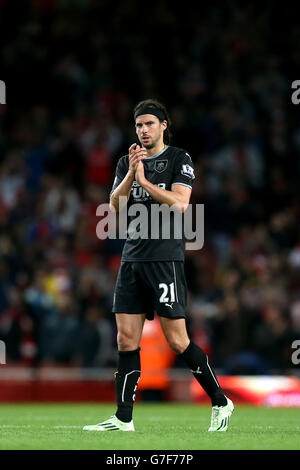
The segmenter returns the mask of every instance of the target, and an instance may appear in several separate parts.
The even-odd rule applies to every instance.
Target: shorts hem
[[[179,319],[183,318],[186,319],[186,315],[179,315],[173,316],[165,314],[161,314],[157,312],[156,312],[159,317],[162,317],[170,319]]]
[[[115,308],[112,309],[112,313],[116,313],[120,314],[124,313],[125,314],[135,314],[148,313],[145,309],[141,309],[137,311],[132,311],[134,310],[128,307],[127,307],[119,309]]]

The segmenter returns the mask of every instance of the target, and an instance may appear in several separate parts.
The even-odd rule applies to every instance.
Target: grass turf
[[[0,404],[0,429],[1,435],[0,450],[168,450],[295,450],[300,448],[300,409],[272,409],[238,405],[233,413],[228,431],[223,433],[208,433],[211,410],[209,406],[193,404],[156,404],[136,403],[134,413],[135,433],[108,432],[91,432],[81,431],[84,424],[94,424],[107,418],[115,411],[114,404],[96,404]]]

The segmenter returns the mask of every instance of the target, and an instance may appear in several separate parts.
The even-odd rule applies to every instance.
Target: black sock
[[[201,348],[191,341],[187,348],[181,355],[181,356],[190,368],[194,376],[200,384],[211,399],[212,403],[212,406],[224,406],[227,404],[227,400],[221,388],[215,375],[210,367],[208,363],[208,357]]]
[[[117,418],[124,422],[128,422],[132,421],[133,405],[135,398],[135,393],[140,376],[141,367],[140,360],[140,347],[136,350],[132,351],[119,351],[119,357],[118,370],[115,374],[116,393],[117,401],[117,410],[116,414]]]

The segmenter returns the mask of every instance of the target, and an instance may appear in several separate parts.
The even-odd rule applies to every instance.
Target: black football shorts
[[[146,313],[147,320],[153,320],[155,311],[160,316],[170,318],[186,318],[187,287],[184,270],[184,262],[180,261],[140,262],[134,262],[122,261],[118,274],[115,288],[112,312],[117,313]]]

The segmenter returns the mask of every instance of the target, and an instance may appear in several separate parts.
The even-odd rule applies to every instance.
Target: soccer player
[[[174,235],[174,230],[170,230],[170,237],[147,238],[143,237],[127,237],[123,250],[121,264],[116,282],[113,305],[117,325],[118,367],[115,376],[117,409],[115,414],[105,421],[98,424],[85,426],[83,430],[94,431],[134,431],[133,410],[135,395],[141,371],[140,356],[140,343],[145,319],[150,320],[154,319],[154,311],[158,314],[163,332],[169,345],[176,354],[181,356],[197,380],[211,399],[212,407],[211,423],[208,431],[226,431],[234,407],[232,401],[225,396],[208,362],[208,357],[200,347],[190,340],[186,328],[186,310],[187,288],[184,270],[184,237],[178,239]],[[166,205],[182,213],[186,210],[189,204],[194,177],[194,167],[191,157],[185,150],[169,145],[170,118],[164,106],[159,101],[150,99],[138,103],[134,110],[135,129],[140,144],[133,144],[129,149],[129,154],[120,158],[117,165],[116,175],[110,196],[110,205],[117,211],[121,210],[120,201],[125,200],[125,210],[135,203],[145,205],[150,215],[152,204]]]

